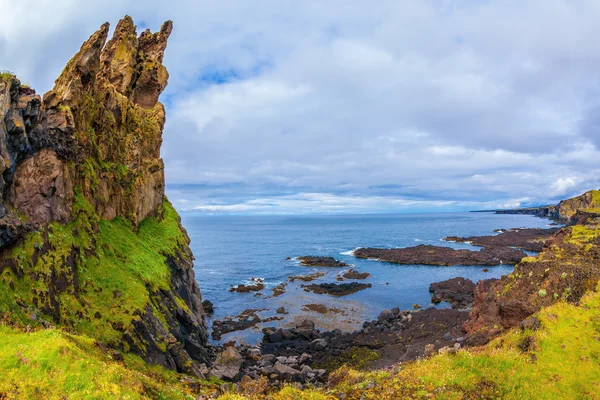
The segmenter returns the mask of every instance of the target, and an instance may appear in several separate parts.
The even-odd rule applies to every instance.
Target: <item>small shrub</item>
[[[545,289],[540,289],[538,292],[538,296],[541,297],[546,297],[547,295],[547,293]]]
[[[4,70],[5,71],[0,71],[0,81],[5,82],[7,82],[14,76],[12,72]]]

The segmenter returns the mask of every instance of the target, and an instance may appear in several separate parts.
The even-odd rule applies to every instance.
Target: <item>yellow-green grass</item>
[[[163,217],[160,221],[156,216],[145,218],[136,232],[130,222],[123,218],[117,218],[111,221],[98,220],[90,205],[78,193],[74,205],[75,220],[65,225],[57,223],[51,224],[47,239],[42,231],[29,235],[26,240],[12,250],[12,257],[18,261],[21,272],[17,274],[10,268],[4,268],[0,274],[0,313],[9,312],[12,320],[25,324],[35,325],[42,318],[117,347],[122,346],[122,331],[128,329],[134,319],[140,318],[147,306],[156,307],[151,300],[151,293],[163,289],[168,290],[170,285],[170,269],[165,261],[167,255],[173,255],[187,241],[180,228],[178,215],[168,201],[163,202]],[[35,311],[34,305],[48,295],[51,278],[64,273],[69,281],[77,279],[78,293],[74,292],[74,284],[56,296],[61,312],[59,321],[52,321],[52,316],[43,314],[42,303],[38,306],[42,311]],[[77,272],[73,272],[67,260],[73,249],[77,249]],[[36,251],[44,246],[48,247],[41,257],[35,257]],[[30,319],[33,313],[37,314],[35,321]],[[185,307],[183,301],[180,306]]]
[[[14,76],[10,71],[3,70],[5,71],[0,71],[0,81],[7,82]]]
[[[0,325],[0,398],[5,399],[154,399],[195,399],[198,394],[215,387],[217,383],[204,382],[188,377],[182,379],[181,375],[157,366],[149,367],[140,359],[132,355],[126,355],[125,362],[118,362],[112,359],[110,353],[105,353],[96,345],[94,340],[88,337],[71,335],[55,329],[37,331],[28,333],[12,327]]]

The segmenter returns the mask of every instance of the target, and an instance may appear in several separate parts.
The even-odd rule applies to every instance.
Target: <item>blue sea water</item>
[[[381,310],[394,307],[410,310],[415,303],[431,307],[428,289],[430,283],[460,276],[476,281],[510,273],[514,267],[505,265],[491,267],[463,266],[441,267],[437,266],[403,265],[354,258],[350,252],[357,247],[406,247],[422,244],[443,245],[455,248],[474,248],[468,244],[460,244],[441,241],[447,236],[493,235],[493,229],[523,227],[545,227],[550,221],[526,215],[497,215],[490,213],[457,213],[331,216],[215,216],[197,215],[183,212],[182,219],[192,241],[191,246],[195,256],[195,273],[204,297],[216,305],[214,318],[236,315],[247,308],[258,309],[261,317],[279,316],[274,311],[281,306],[288,311],[283,320],[266,323],[265,326],[289,326],[305,318],[310,318],[322,329],[339,328],[349,330],[357,329],[364,320],[375,319]],[[371,288],[340,298],[305,292],[300,286],[303,282],[289,283],[285,295],[269,299],[273,287],[288,280],[288,276],[306,274],[321,270],[328,274],[312,283],[336,282],[337,274],[348,268],[312,268],[299,265],[296,261],[285,258],[304,255],[331,256],[351,264],[360,272],[369,272],[371,277],[362,282],[373,284]],[[264,278],[265,289],[260,296],[230,292],[230,287],[242,283],[249,283],[252,277]],[[231,334],[223,339],[237,338],[252,342],[260,337],[261,325],[251,330]],[[305,304],[323,304],[334,310],[324,315],[306,310]],[[437,307],[448,307],[444,304]]]

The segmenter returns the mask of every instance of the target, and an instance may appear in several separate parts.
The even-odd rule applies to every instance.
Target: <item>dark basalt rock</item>
[[[202,306],[204,311],[207,315],[210,315],[214,313],[214,305],[211,301],[207,300],[205,300],[202,302]]]
[[[397,308],[390,310],[384,310],[377,320],[364,322],[362,329],[351,333],[338,330],[323,332],[316,329],[312,321],[307,320],[291,329],[279,328],[263,328],[264,337],[259,349],[240,347],[239,352],[247,355],[241,373],[254,379],[265,376],[270,380],[270,384],[276,386],[282,382],[297,382],[318,384],[326,381],[327,371],[321,368],[326,365],[334,366],[345,360],[365,362],[365,366],[373,368],[386,368],[401,362],[413,360],[439,351],[455,352],[464,341],[463,332],[461,328],[469,313],[450,309],[438,310],[432,308],[416,312],[402,311]],[[368,353],[371,361],[361,361],[357,359],[358,355]]]
[[[475,285],[471,280],[458,277],[444,281],[433,283],[429,286],[429,291],[433,293],[431,301],[435,304],[442,302],[448,302],[452,304],[452,308],[464,309],[472,305],[474,298]]]
[[[535,228],[516,228],[508,230],[496,230],[500,232],[498,235],[462,237],[451,236],[444,239],[448,241],[470,243],[477,246],[488,247],[504,246],[505,247],[515,247],[531,251],[542,251],[547,239],[553,236],[560,228],[543,229]]]
[[[401,264],[413,265],[413,264],[445,266],[460,265],[483,265],[488,266],[504,264],[516,264],[527,255],[521,250],[515,249],[508,247],[486,247],[479,251],[475,251],[463,249],[457,250],[447,247],[428,245],[420,245],[415,247],[390,249],[376,248],[360,248],[354,251],[354,256],[358,258],[363,258],[376,259],[382,261]]]
[[[330,267],[345,267],[349,265],[341,261],[337,260],[332,257],[312,256],[303,256],[297,258],[301,263],[301,265],[307,266]]]
[[[227,317],[223,319],[215,320],[213,323],[213,330],[211,335],[214,340],[220,340],[223,335],[230,332],[244,330],[254,326],[261,322],[261,318],[256,313],[261,310],[253,309],[249,309],[244,311],[237,316],[233,317]]]
[[[328,283],[305,285],[300,286],[306,291],[311,291],[318,294],[326,294],[334,296],[345,296],[356,292],[362,290],[372,287],[372,284],[367,284],[361,283],[354,282],[350,283],[344,283],[340,284],[332,283]]]
[[[371,274],[367,272],[361,273],[355,270],[355,269],[351,269],[346,272],[342,274],[342,278],[346,279],[355,280],[363,280],[371,276]]]
[[[248,285],[242,284],[240,284],[229,289],[230,292],[245,293],[253,292],[257,292],[263,290],[265,286],[260,282],[256,282],[258,283]]]

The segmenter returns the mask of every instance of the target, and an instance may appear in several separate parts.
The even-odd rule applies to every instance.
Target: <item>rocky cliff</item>
[[[87,40],[69,62],[49,92],[42,98],[9,73],[0,75],[0,290],[0,312],[10,315],[10,319],[29,325],[57,325],[95,338],[111,347],[140,354],[148,361],[186,372],[199,374],[198,363],[205,362],[207,333],[200,292],[194,276],[189,240],[177,214],[164,195],[164,168],[160,153],[166,111],[158,99],[169,78],[162,61],[173,23],[167,21],[156,34],[146,30],[139,37],[132,19],[127,16],[119,22],[111,39],[106,43],[110,25],[105,24]]]
[[[596,210],[599,191],[591,191],[577,197],[560,202],[556,207],[556,212],[560,219],[572,225],[563,228],[547,241],[543,251],[537,256],[524,258],[515,268],[512,273],[497,280],[481,280],[476,288],[474,305],[468,323],[464,326],[472,337],[479,337],[485,340],[519,324],[525,319],[542,308],[561,300],[577,305],[585,293],[594,289],[600,279],[600,214]]]
[[[495,210],[495,214],[519,214],[534,215],[543,218],[549,218],[559,222],[564,223],[569,225],[576,224],[580,221],[584,220],[590,215],[600,215],[600,190],[591,190],[579,196],[564,200],[556,205],[529,208],[500,210]]]

